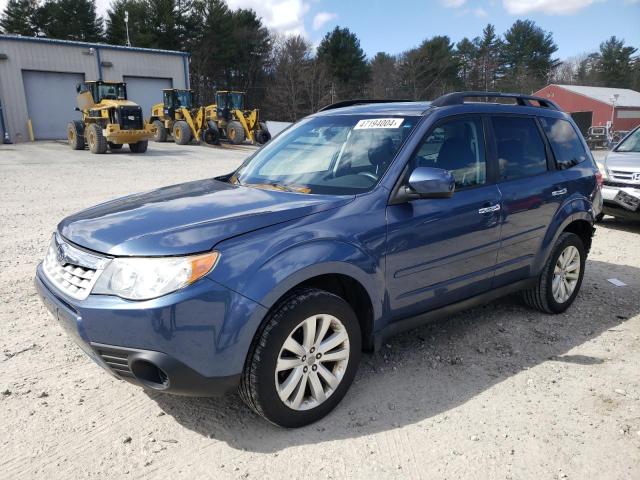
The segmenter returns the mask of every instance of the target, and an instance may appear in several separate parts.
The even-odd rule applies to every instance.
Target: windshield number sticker
[[[367,129],[395,129],[400,127],[405,119],[399,118],[377,118],[375,119],[367,119],[361,120],[355,125],[354,130]]]

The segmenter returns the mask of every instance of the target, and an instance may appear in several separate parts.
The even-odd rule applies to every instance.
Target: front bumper
[[[264,307],[206,278],[184,289],[154,300],[136,302],[105,295],[91,295],[83,301],[71,299],[51,285],[39,264],[35,279],[35,286],[43,302],[68,334],[89,357],[117,378],[160,391],[185,395],[214,396],[223,394],[237,386],[253,336],[266,312]]]
[[[632,219],[640,219],[640,207],[634,207],[629,204],[631,203],[620,200],[620,195],[623,194],[628,196],[636,202],[640,202],[640,186],[636,187],[627,187],[607,185],[606,184],[602,186],[603,206],[603,210],[605,214]]]

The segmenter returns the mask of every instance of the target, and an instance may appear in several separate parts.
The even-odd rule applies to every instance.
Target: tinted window
[[[486,170],[484,140],[482,121],[477,118],[465,118],[445,123],[436,127],[426,137],[414,157],[413,162],[413,167],[430,167],[439,168],[451,171],[455,179],[457,188],[482,184],[486,182]]]
[[[557,168],[562,169],[569,168],[582,162],[587,159],[587,155],[583,145],[570,122],[561,119],[545,118],[541,117],[540,120],[551,145],[556,160]]]
[[[545,146],[534,118],[516,117],[493,117],[492,121],[496,139],[500,176],[501,180],[507,180],[530,176],[545,172],[547,168]]]

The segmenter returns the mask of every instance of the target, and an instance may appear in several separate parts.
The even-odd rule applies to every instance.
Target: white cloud
[[[313,29],[318,30],[324,26],[327,23],[337,18],[337,14],[329,12],[319,12],[314,16],[313,21]]]
[[[441,2],[444,7],[451,8],[458,8],[462,6],[466,3],[466,0],[441,0]]]
[[[503,5],[507,12],[513,15],[521,15],[536,12],[541,12],[550,15],[561,15],[572,14],[593,4],[597,0],[503,0]]]
[[[238,8],[252,9],[262,18],[263,22],[268,28],[280,33],[287,35],[306,35],[304,24],[304,17],[309,9],[309,4],[301,0],[263,0],[259,3],[254,0],[227,0],[228,6],[234,10]]]
[[[478,18],[487,18],[489,15],[487,11],[483,8],[482,7],[478,7],[473,10],[473,14]]]

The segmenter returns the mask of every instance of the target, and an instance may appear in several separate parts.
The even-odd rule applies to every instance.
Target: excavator
[[[193,140],[210,144],[219,144],[222,139],[236,145],[241,144],[247,139],[253,143],[263,144],[270,140],[271,136],[265,123],[259,121],[259,113],[257,109],[251,110],[244,110],[244,92],[226,91],[217,91],[216,96],[216,103],[205,106],[195,106],[193,100],[193,94],[192,90],[176,89],[163,89],[163,103],[153,105],[149,121],[155,128],[154,140],[158,142],[165,142],[169,135],[173,136],[175,142],[182,145],[187,144]]]

